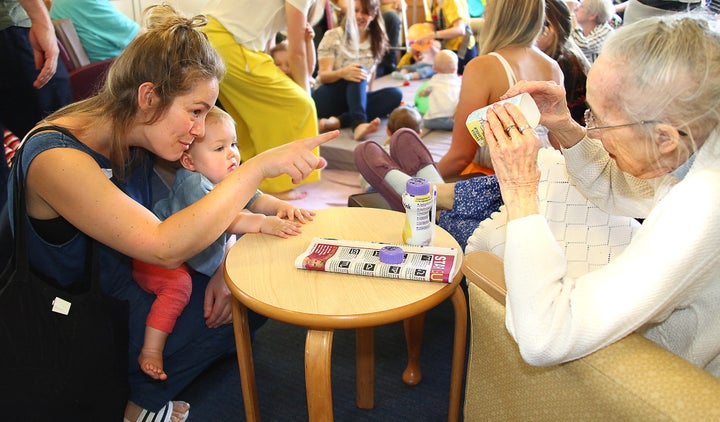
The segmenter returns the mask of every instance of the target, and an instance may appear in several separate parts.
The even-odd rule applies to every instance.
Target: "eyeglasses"
[[[599,130],[616,128],[650,124],[658,123],[658,121],[652,120],[647,121],[643,120],[637,122],[614,125],[597,126],[596,119],[594,115],[590,109],[586,109],[584,113],[585,125],[587,131],[597,131]]]

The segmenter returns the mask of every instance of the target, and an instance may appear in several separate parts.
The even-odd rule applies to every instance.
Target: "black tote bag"
[[[15,209],[13,221],[15,234],[13,255],[0,276],[0,419],[19,421],[122,421],[128,395],[128,303],[101,293],[99,285],[95,240],[87,251],[93,266],[85,280],[77,280],[71,292],[36,274],[29,268],[29,254],[26,238],[26,210],[23,185],[20,174],[22,170],[18,150],[13,190]],[[3,242],[11,242],[4,232]]]

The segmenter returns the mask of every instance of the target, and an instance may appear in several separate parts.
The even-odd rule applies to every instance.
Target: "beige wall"
[[[150,5],[162,3],[164,1],[150,0],[111,0],[111,3],[127,16],[139,23],[141,19],[143,10]],[[164,2],[172,5],[182,13],[191,16],[200,13],[207,0],[168,0]]]

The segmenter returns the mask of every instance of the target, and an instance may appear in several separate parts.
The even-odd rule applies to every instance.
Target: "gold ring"
[[[532,127],[529,125],[524,125],[520,127],[519,126],[518,130],[521,134],[522,133],[526,130]]]
[[[510,130],[514,128],[516,128],[518,127],[514,124],[511,125],[506,128],[505,127],[505,132],[509,135]]]

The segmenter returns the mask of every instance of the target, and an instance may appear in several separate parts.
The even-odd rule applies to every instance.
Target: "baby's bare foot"
[[[143,348],[140,353],[138,360],[141,370],[153,379],[160,380],[167,380],[167,375],[163,369],[162,351],[155,350],[151,349]]]
[[[377,131],[379,129],[381,122],[380,118],[374,118],[371,122],[367,123],[363,123],[357,126],[354,130],[354,139],[359,141],[364,140],[366,136]]]
[[[319,133],[324,133],[333,130],[339,129],[341,123],[337,117],[331,116],[333,117],[319,119],[318,123],[318,127]]]

